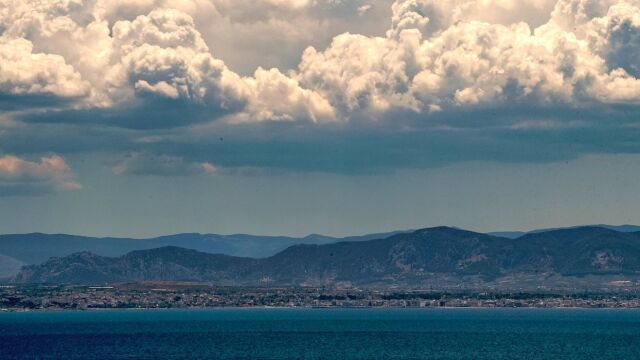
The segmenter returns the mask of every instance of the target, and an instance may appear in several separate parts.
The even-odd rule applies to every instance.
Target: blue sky
[[[249,1],[205,0],[186,2],[163,0],[109,1],[0,1],[7,11],[0,16],[0,232],[61,232],[96,235],[143,236],[181,232],[344,235],[445,224],[486,231],[601,223],[640,223],[636,180],[640,174],[640,68],[640,3],[636,0],[521,0],[469,1],[397,0],[393,1],[277,0]]]

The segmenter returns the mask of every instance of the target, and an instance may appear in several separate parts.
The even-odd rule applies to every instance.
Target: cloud
[[[392,4],[391,26],[384,37],[346,33],[336,36],[325,50],[310,47],[303,53],[298,69],[286,74],[279,70],[258,68],[251,76],[242,77],[213,55],[197,26],[198,13],[206,9],[235,22],[255,24],[289,14],[332,8],[331,2],[273,0],[256,3],[261,12],[248,12],[249,4],[215,0],[187,4],[162,1],[141,0],[134,2],[9,2],[11,13],[0,18],[8,67],[18,69],[15,59],[28,57],[30,71],[5,71],[1,91],[6,94],[42,93],[65,97],[84,97],[82,101],[44,116],[40,113],[24,118],[75,119],[66,110],[109,125],[137,128],[161,128],[187,125],[228,116],[245,121],[294,120],[317,122],[366,118],[381,119],[400,108],[429,117],[433,112],[455,107],[485,104],[496,106],[513,101],[534,102],[544,106],[552,102],[561,102],[571,107],[589,103],[639,102],[640,98],[635,58],[639,51],[640,7],[637,1],[547,0],[447,0],[397,0]],[[359,9],[370,4],[361,3],[353,9],[355,17]],[[274,95],[286,101],[274,101]]]
[[[610,70],[622,69],[630,75],[636,78],[640,78],[640,65],[637,60],[640,56],[640,13],[638,13],[639,6],[634,6],[628,3],[622,3],[610,7],[607,16],[600,21],[596,22],[594,26],[596,29],[607,34],[604,55]]]
[[[453,25],[464,22],[480,22],[503,25],[507,26],[522,22],[534,27],[544,24],[548,20],[557,0],[447,0],[443,1],[429,0],[396,0],[392,6],[392,25],[387,33],[388,37],[396,36],[406,29],[416,29],[426,36],[433,35]]]
[[[34,1],[18,2],[4,0],[10,12],[0,19],[3,50],[0,55],[7,59],[7,71],[3,71],[1,93],[40,93],[79,98],[72,105],[53,107],[53,119],[73,118],[65,110],[99,113],[95,118],[106,120],[116,117],[132,118],[123,113],[147,112],[154,122],[143,121],[143,125],[132,123],[129,127],[167,127],[213,118],[226,112],[238,110],[245,103],[240,76],[228,70],[222,61],[213,57],[189,15],[173,9],[157,9],[129,20],[118,20],[111,24],[106,20],[101,2],[44,2]],[[203,114],[182,119],[180,112],[166,111],[173,107]],[[116,121],[115,126],[126,126],[129,124]],[[32,50],[43,52],[31,54]]]
[[[488,4],[459,1],[399,0],[394,3],[392,26],[385,37],[369,37],[353,34],[344,34],[336,37],[328,48],[322,51],[310,47],[303,55],[297,78],[303,87],[315,90],[330,99],[330,103],[340,109],[343,117],[355,117],[359,114],[381,118],[392,109],[403,109],[423,114],[427,120],[432,112],[482,104],[498,107],[514,101],[545,106],[556,102],[572,107],[597,103],[640,102],[640,80],[635,77],[637,69],[631,57],[640,49],[637,39],[640,11],[639,6],[628,3],[613,4],[601,17],[580,16],[579,30],[567,30],[553,20],[565,5],[564,0],[558,3],[549,22],[535,29],[524,22],[489,23],[476,20],[478,11],[464,11]]]
[[[300,88],[296,80],[285,75],[276,69],[266,70],[259,68],[253,77],[243,78],[227,68],[224,62],[214,57],[195,26],[193,18],[177,9],[155,9],[145,15],[138,15],[133,20],[116,20],[108,31],[92,31],[106,39],[97,41],[104,45],[104,49],[92,49],[88,46],[78,45],[78,49],[65,51],[67,54],[100,52],[93,56],[83,55],[88,59],[101,59],[92,64],[103,68],[92,68],[84,63],[76,63],[77,67],[92,73],[101,73],[100,77],[86,76],[92,87],[91,94],[74,106],[45,112],[31,112],[24,115],[23,119],[35,122],[99,123],[105,125],[141,129],[177,127],[230,115],[243,121],[296,120],[322,121],[334,117],[332,106],[315,91]],[[59,16],[59,9],[37,9],[46,13],[41,17],[57,20],[68,25],[61,30],[34,26],[41,33],[33,38],[51,40],[52,34],[85,38],[76,34],[85,32],[71,16]],[[99,18],[105,14],[93,11],[94,20],[86,27],[107,28],[109,23]],[[274,6],[304,6],[304,4],[276,2]],[[27,35],[18,27],[8,29],[8,33]]]
[[[346,31],[369,35],[382,34],[386,31],[392,0],[379,0],[375,2],[376,6],[370,9],[365,16],[361,16],[358,9],[370,1],[364,0],[336,1],[330,0],[292,1],[214,0],[209,2],[216,9],[197,13],[187,11],[194,19],[205,40],[228,65],[232,69],[246,76],[253,74],[258,67],[269,68],[276,67],[283,71],[294,69],[298,64],[302,51],[309,46],[322,48],[328,45],[333,37]]]
[[[373,8],[373,5],[371,4],[365,4],[358,7],[357,10],[359,16],[363,16]]]
[[[11,155],[6,155],[0,158],[0,195],[30,195],[47,193],[66,190],[76,190],[81,188],[81,185],[75,181],[71,170],[62,157],[55,155],[40,158],[39,162],[30,161]]]
[[[113,87],[131,89],[139,96],[149,95],[174,99],[180,99],[218,108],[233,108],[242,99],[240,79],[236,74],[228,70],[222,61],[214,58],[195,27],[192,18],[185,14],[174,10],[163,9],[153,11],[147,15],[142,15],[131,21],[118,21],[113,26],[113,56],[120,60],[111,67],[108,77]]]
[[[65,61],[63,57],[58,55],[33,52],[33,45],[30,41],[20,38],[13,39],[0,35],[0,94],[18,97],[23,96],[50,96],[64,98],[70,98],[86,96],[89,90],[89,84],[84,81],[79,73]]]
[[[145,153],[131,153],[113,167],[113,172],[117,175],[144,175],[167,176],[183,176],[192,175],[211,174],[217,171],[216,167],[212,164],[208,162],[193,162],[187,161],[181,157],[165,155],[157,155]]]
[[[315,91],[301,88],[298,81],[286,76],[276,69],[266,70],[260,68],[255,72],[254,77],[244,79],[250,92],[248,109],[237,117],[235,121],[299,121],[322,122],[335,120],[335,112],[333,107],[325,98]]]
[[[317,0],[271,0],[257,1],[201,0],[190,2],[162,0],[109,1],[34,1],[0,0],[0,32],[0,116],[11,119],[12,127],[0,127],[0,151],[19,154],[103,151],[111,154],[132,153],[131,158],[123,160],[121,173],[200,174],[204,162],[225,167],[267,167],[335,171],[356,167],[431,166],[448,162],[494,158],[498,161],[536,161],[534,149],[553,149],[554,154],[539,155],[539,161],[595,152],[639,151],[633,144],[616,142],[616,135],[630,133],[640,111],[640,0],[399,0],[384,2]],[[258,67],[240,71],[230,64],[282,64],[281,68]],[[390,150],[393,154],[376,153],[379,159],[371,159],[371,148]],[[512,154],[500,155],[500,144],[509,143]],[[549,134],[557,134],[562,141],[550,144]],[[517,141],[528,144],[518,157]],[[610,142],[594,141],[594,131]],[[238,58],[226,62],[230,52]]]

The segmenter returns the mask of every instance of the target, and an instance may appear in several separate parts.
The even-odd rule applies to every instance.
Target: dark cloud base
[[[28,113],[20,117],[24,122],[38,124],[76,124],[105,126],[139,130],[162,129],[182,127],[201,122],[214,120],[239,110],[235,108],[226,109],[216,108],[210,108],[206,106],[181,100],[161,99],[153,99],[142,102],[131,103],[117,108],[94,108],[78,110],[66,110]]]
[[[112,125],[107,127],[100,117],[92,119],[98,123],[92,126],[80,123],[87,113],[76,114],[76,123],[58,123],[60,113],[48,119],[41,115],[40,122],[34,123],[28,119],[25,126],[0,132],[0,150],[5,153],[28,154],[51,152],[63,154],[101,152],[117,157],[134,152],[160,156],[178,156],[189,162],[210,162],[221,168],[267,168],[296,171],[317,171],[337,173],[372,173],[407,168],[425,168],[470,161],[525,162],[536,163],[568,160],[589,154],[640,153],[640,127],[636,126],[640,118],[640,109],[630,105],[618,105],[598,108],[532,107],[511,105],[497,108],[480,108],[454,113],[423,115],[396,113],[384,121],[295,127],[280,123],[231,125],[220,123],[201,130],[191,128],[157,129],[125,129]],[[165,113],[166,118],[173,115]]]

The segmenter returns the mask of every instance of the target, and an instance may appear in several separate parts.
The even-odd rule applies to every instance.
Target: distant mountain
[[[586,225],[569,227],[561,228],[548,228],[532,230],[527,232],[523,231],[497,231],[487,233],[490,235],[504,237],[513,239],[517,238],[526,234],[543,232],[547,232],[553,230],[558,230],[579,228],[586,227],[598,227],[605,228],[613,230],[620,232],[640,232],[640,226],[627,224],[621,225],[617,225],[598,224],[594,225]]]
[[[371,234],[341,238],[337,238],[315,234],[300,238],[281,236],[260,236],[241,234],[227,235],[188,233],[145,239],[117,238],[100,238],[59,234],[44,234],[40,233],[7,235],[0,235],[0,254],[26,264],[37,264],[45,261],[51,257],[61,257],[78,252],[88,251],[97,255],[113,257],[122,255],[135,250],[142,250],[168,246],[175,246],[210,253],[217,253],[236,256],[261,258],[270,256],[290,246],[303,243],[312,244],[323,244],[341,241],[362,241],[385,237],[399,232]]]
[[[514,239],[524,235],[528,233],[527,232],[517,231],[498,231],[494,232],[490,232],[486,234],[499,237],[506,237],[504,238]]]
[[[210,254],[174,247],[137,251],[118,257],[103,257],[84,252],[61,258],[51,259],[44,264],[25,267],[15,280],[21,282],[47,282],[92,283],[153,280],[183,280],[208,281],[223,285],[247,285],[270,284],[285,286],[349,284],[364,286],[399,286],[422,287],[456,286],[461,287],[512,286],[516,287],[601,285],[614,279],[640,281],[640,234],[620,232],[600,227],[583,227],[528,234],[516,239],[511,239],[446,227],[438,227],[393,235],[383,239],[339,242],[321,245],[315,244],[294,245],[270,257],[259,259]]]

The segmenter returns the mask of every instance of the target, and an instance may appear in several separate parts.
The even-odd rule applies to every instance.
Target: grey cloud
[[[637,60],[640,59],[640,14],[627,13],[625,8],[618,13],[610,17],[607,26],[609,29],[608,44],[608,48],[606,52],[606,58],[609,69],[623,68],[629,74],[640,79],[640,62]]]
[[[195,123],[218,119],[226,115],[235,113],[239,109],[222,109],[210,108],[202,104],[189,102],[182,99],[175,99],[160,97],[151,94],[144,96],[144,101],[134,101],[115,107],[103,108],[73,109],[55,110],[36,112],[28,112],[19,116],[23,121],[35,124],[71,124],[79,126],[105,126],[129,129],[149,130],[182,127]]]
[[[588,154],[611,153],[640,153],[640,143],[636,141],[640,133],[637,123],[640,111],[633,106],[617,105],[604,108],[572,109],[551,106],[546,108],[518,105],[499,109],[478,107],[449,113],[431,114],[428,121],[418,118],[416,114],[398,112],[394,114],[394,124],[407,130],[400,132],[373,125],[369,122],[348,125],[338,124],[299,128],[293,128],[280,123],[240,124],[232,128],[219,126],[194,130],[199,136],[187,133],[171,135],[146,144],[147,150],[156,153],[171,153],[196,162],[209,161],[225,169],[276,169],[294,171],[316,171],[348,174],[386,172],[404,168],[438,167],[457,162],[486,161],[543,163],[577,158]]]
[[[386,172],[404,168],[436,167],[458,162],[479,161],[524,162],[550,162],[576,158],[587,154],[608,153],[640,153],[638,118],[640,111],[633,105],[615,105],[603,107],[569,109],[562,106],[539,107],[517,103],[500,109],[479,106],[469,109],[424,115],[401,111],[393,112],[394,126],[390,128],[385,124],[376,124],[366,120],[359,120],[348,124],[338,123],[296,127],[282,122],[241,123],[230,126],[218,123],[182,128],[147,130],[130,130],[107,127],[90,131],[84,126],[67,126],[63,132],[54,124],[40,124],[9,130],[6,138],[0,133],[1,146],[5,151],[35,153],[53,151],[63,154],[94,153],[119,154],[124,151],[131,154],[129,158],[118,158],[109,167],[123,166],[122,174],[151,174],[159,176],[195,175],[203,172],[202,163],[211,163],[222,173],[244,173],[243,168],[267,174],[272,171],[318,171],[344,174]]]
[[[166,155],[157,155],[146,153],[132,153],[127,155],[113,166],[113,172],[118,175],[145,175],[168,176],[181,176],[205,174],[211,174],[216,171],[216,167],[212,164],[208,162],[196,162],[188,161],[181,157]]]

